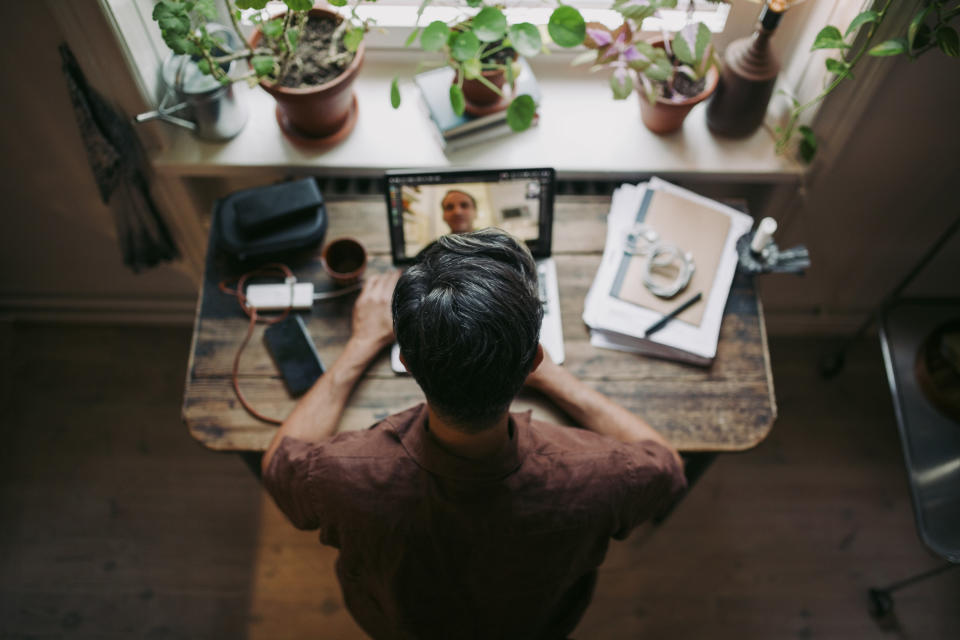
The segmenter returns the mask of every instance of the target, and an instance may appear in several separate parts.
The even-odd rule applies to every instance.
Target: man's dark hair
[[[484,230],[442,237],[421,252],[415,264],[402,275],[395,289],[392,305],[395,332],[407,367],[420,386],[433,409],[465,431],[481,431],[507,410],[532,368],[536,355],[543,311],[538,295],[536,266],[527,247],[508,234],[496,229]]]

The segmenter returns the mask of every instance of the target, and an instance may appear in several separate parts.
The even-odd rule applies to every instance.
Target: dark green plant
[[[502,97],[502,91],[482,75],[484,71],[498,70],[504,72],[506,84],[512,84],[515,74],[513,56],[500,61],[496,54],[512,51],[529,58],[541,52],[544,47],[538,27],[527,21],[510,25],[500,6],[486,5],[480,0],[465,0],[467,7],[480,9],[474,16],[465,15],[449,23],[434,21],[425,27],[416,26],[407,40],[406,47],[418,41],[423,52],[438,52],[442,57],[437,64],[448,64],[457,71],[457,82],[451,85],[449,92],[451,106],[458,116],[465,112],[465,101],[462,88],[464,80],[477,80]],[[574,47],[582,43],[585,35],[585,23],[579,11],[569,6],[560,6],[552,14],[548,24],[548,32],[555,43],[563,47]],[[507,122],[513,131],[523,131],[531,125],[537,106],[531,95],[514,96],[507,110]],[[390,97],[392,106],[397,109],[402,101],[396,76],[391,84]],[[424,0],[420,8],[420,14],[430,4],[432,0]]]
[[[221,37],[208,33],[207,25],[217,20],[216,0],[161,0],[155,5],[152,16],[160,28],[164,41],[174,53],[197,56],[199,69],[225,84],[242,78],[230,78],[226,72],[230,62],[240,59],[247,59],[253,72],[244,77],[278,79],[283,76],[290,62],[296,54],[298,43],[310,10],[313,6],[313,0],[283,0],[288,9],[282,16],[271,18],[265,11],[268,0],[223,0],[232,25],[244,47],[238,51],[229,50]],[[356,51],[368,27],[366,23],[358,19],[355,9],[360,0],[355,0],[351,6],[351,16],[342,20],[333,36],[333,43],[324,60],[328,64],[337,64]],[[255,10],[251,20],[261,29],[262,37],[256,48],[248,46],[239,26],[241,10]],[[341,7],[348,5],[348,0],[328,0],[331,5]],[[342,41],[347,53],[339,52],[336,44]]]
[[[960,57],[960,40],[956,29],[949,24],[960,15],[960,3],[955,0],[924,0],[908,25],[906,33],[879,43],[874,42],[879,28],[888,17],[892,0],[883,0],[881,7],[859,13],[842,33],[836,26],[826,26],[816,36],[810,51],[821,49],[836,50],[837,56],[825,60],[826,68],[834,75],[831,81],[816,97],[802,104],[794,98],[792,110],[785,126],[776,128],[777,137],[776,148],[778,153],[783,153],[792,146],[794,139],[799,136],[798,147],[801,158],[808,163],[812,161],[818,146],[817,138],[810,126],[797,124],[801,114],[819,103],[845,80],[852,77],[854,69],[864,56],[883,57],[904,55],[911,61],[932,49],[938,49],[950,57]],[[864,37],[857,38],[861,28],[869,29]]]

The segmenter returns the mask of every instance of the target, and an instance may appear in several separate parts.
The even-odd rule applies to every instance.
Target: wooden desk
[[[762,312],[751,278],[737,275],[725,311],[716,361],[707,369],[592,347],[581,317],[584,298],[600,262],[610,198],[602,196],[560,196],[556,201],[553,251],[557,263],[566,353],[565,366],[587,383],[648,420],[682,451],[737,451],[754,447],[766,437],[777,414]],[[200,293],[182,414],[192,436],[210,449],[236,451],[263,451],[277,428],[249,416],[235,397],[231,384],[232,361],[249,322],[234,298],[219,291],[217,282],[240,276],[217,251],[212,233],[203,283]],[[412,377],[393,374],[386,351],[372,366],[353,394],[342,420],[341,430],[365,429],[390,414],[424,400]],[[376,271],[391,268],[384,199],[380,197],[327,203],[330,220],[327,240],[349,235],[363,241],[372,257],[369,269]],[[263,325],[258,325],[240,363],[240,386],[246,397],[262,414],[284,418],[296,403],[287,393],[262,342]],[[350,314],[355,294],[344,298],[318,302],[304,318],[323,361],[329,365],[337,358],[350,334]],[[532,408],[539,417],[569,424],[569,420],[542,397],[525,391],[514,404],[514,410]],[[289,264],[300,280],[314,281],[319,291],[332,288],[317,259]]]

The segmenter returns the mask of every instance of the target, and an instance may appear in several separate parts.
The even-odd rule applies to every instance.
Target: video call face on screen
[[[404,256],[411,259],[423,248],[441,236],[452,233],[461,233],[491,227],[497,227],[524,241],[537,239],[539,231],[541,184],[538,180],[518,179],[495,182],[466,182],[435,184],[403,185],[401,189],[404,247]]]

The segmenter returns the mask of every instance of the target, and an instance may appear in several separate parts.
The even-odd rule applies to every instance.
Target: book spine
[[[503,124],[497,124],[466,134],[454,138],[447,141],[446,151],[450,152],[485,141],[508,135],[514,132],[505,121]],[[539,121],[539,114],[535,114],[534,118],[530,126],[531,128],[537,125]]]
[[[431,113],[428,105],[422,95],[421,95],[418,103],[421,109],[428,119],[429,123],[428,127],[442,150],[445,150],[447,146],[447,141],[444,137]]]

